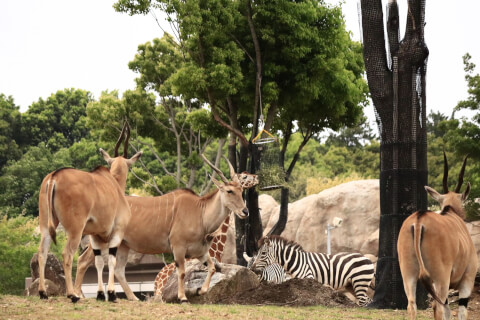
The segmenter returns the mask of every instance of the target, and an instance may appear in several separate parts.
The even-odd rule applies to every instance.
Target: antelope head
[[[126,184],[125,183],[128,170],[140,157],[142,155],[142,151],[138,152],[128,160],[128,142],[130,135],[130,128],[128,122],[129,121],[125,121],[120,135],[115,146],[115,153],[113,158],[104,150],[101,147],[99,150],[105,160],[110,166],[112,174],[118,182],[122,185]],[[121,144],[122,140],[124,140],[124,149],[123,156],[119,156],[118,151]]]
[[[222,182],[219,181],[212,176],[211,179],[216,186],[219,190],[222,204],[230,210],[234,212],[239,218],[244,219],[248,216],[249,212],[247,207],[246,207],[242,196],[243,188],[239,180],[231,163],[226,159],[230,169],[230,174],[232,178],[232,181],[230,181],[226,178],[221,170],[216,167],[202,154],[203,159],[221,178]]]
[[[438,201],[441,207],[442,211],[446,206],[450,206],[463,220],[465,218],[465,214],[463,208],[463,203],[467,198],[470,192],[471,186],[468,181],[467,186],[463,193],[459,193],[463,183],[463,178],[467,161],[468,155],[465,158],[459,175],[459,179],[455,191],[449,191],[448,186],[448,164],[445,152],[444,153],[444,166],[443,189],[443,194],[441,194],[434,189],[428,186],[425,186],[426,191],[430,194],[431,197]]]

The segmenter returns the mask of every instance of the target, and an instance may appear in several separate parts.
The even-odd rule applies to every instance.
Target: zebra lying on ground
[[[370,299],[367,295],[367,290],[374,274],[374,265],[368,258],[358,253],[340,253],[332,255],[304,251],[302,247],[298,244],[278,236],[273,236],[269,237],[264,237],[259,240],[259,252],[252,260],[251,269],[256,270],[262,270],[274,264],[278,264],[282,267],[295,278],[312,278],[335,289],[345,289],[355,295],[357,305],[364,306],[369,303]]]
[[[260,281],[266,281],[270,283],[280,284],[286,281],[289,277],[286,273],[282,266],[277,263],[271,264],[260,269],[254,270],[252,269],[252,265],[255,258],[250,258],[244,251],[243,255],[244,259],[248,262],[247,267],[257,273]]]

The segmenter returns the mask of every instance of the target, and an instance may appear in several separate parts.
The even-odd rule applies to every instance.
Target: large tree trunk
[[[236,244],[237,264],[246,266],[246,262],[243,258],[243,254],[244,250],[245,242],[246,219],[240,219],[235,215]],[[247,167],[248,151],[249,148],[241,144],[240,143],[239,163],[237,172],[241,172],[246,171]],[[232,151],[229,147],[229,152],[237,152],[233,147]]]
[[[404,220],[414,211],[427,208],[427,195],[423,188],[427,183],[426,109],[425,88],[426,60],[428,56],[428,50],[424,41],[424,22],[425,0],[409,1],[406,32],[403,41],[399,43],[399,19],[396,1],[390,1],[388,6],[387,29],[389,51],[387,54],[384,32],[382,4],[381,0],[361,0],[364,47],[364,58],[371,95],[375,108],[381,139],[380,203],[381,207],[379,247],[376,275],[376,290],[372,307],[383,308],[406,308],[407,302],[403,287],[396,249],[398,234]],[[426,294],[419,284],[417,290],[417,303],[420,308],[426,307]]]

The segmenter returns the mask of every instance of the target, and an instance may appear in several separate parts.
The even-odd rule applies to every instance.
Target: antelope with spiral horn
[[[434,318],[438,320],[450,318],[450,309],[448,303],[448,289],[455,289],[459,291],[459,304],[458,319],[467,319],[467,307],[470,295],[472,291],[478,266],[476,251],[464,221],[465,215],[463,203],[467,198],[470,191],[470,183],[468,183],[464,192],[460,194],[467,158],[465,157],[460,173],[458,183],[454,191],[448,191],[448,165],[446,156],[444,151],[444,164],[443,195],[426,185],[425,188],[429,195],[440,203],[441,209],[439,213],[427,210],[415,212],[405,220],[400,230],[397,245],[398,257],[404,285],[404,289],[408,300],[408,311],[409,319],[416,319],[416,292],[417,280],[419,279],[433,298]]]
[[[128,122],[125,122],[122,132],[115,147],[115,155],[112,159],[107,152],[100,148],[100,152],[110,166],[110,170],[101,166],[90,172],[86,172],[70,168],[59,169],[47,175],[42,182],[39,198],[39,219],[41,238],[38,252],[39,270],[39,294],[42,299],[47,299],[45,283],[45,261],[52,240],[56,245],[56,229],[59,223],[63,224],[67,237],[67,242],[63,252],[63,264],[65,275],[67,296],[73,302],[77,302],[80,298],[74,293],[72,279],[72,270],[73,256],[79,245],[82,235],[90,235],[92,246],[96,256],[95,262],[99,278],[99,286],[97,299],[105,300],[104,288],[102,280],[103,260],[101,256],[101,251],[108,250],[109,254],[108,267],[109,267],[108,294],[109,301],[115,301],[116,297],[114,287],[114,269],[116,261],[116,251],[122,240],[125,228],[130,220],[130,209],[125,199],[126,180],[129,169],[143,153],[139,152],[127,160],[127,151],[129,132]],[[124,156],[118,156],[118,149],[125,134]]]

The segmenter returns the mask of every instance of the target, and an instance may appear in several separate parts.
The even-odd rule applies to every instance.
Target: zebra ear
[[[268,246],[270,246],[270,240],[267,235],[264,239],[264,244]]]

